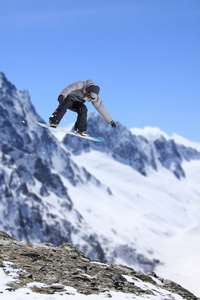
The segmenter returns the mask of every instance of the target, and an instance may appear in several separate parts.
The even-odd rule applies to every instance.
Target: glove
[[[116,129],[116,125],[114,121],[110,121],[112,122],[110,123],[112,127],[115,127]]]
[[[61,104],[64,98],[64,96],[63,95],[59,95],[58,100],[59,103]]]

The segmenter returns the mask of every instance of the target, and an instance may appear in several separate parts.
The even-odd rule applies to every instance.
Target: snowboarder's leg
[[[57,126],[60,122],[67,110],[69,108],[73,105],[73,101],[69,98],[71,97],[67,97],[61,101],[58,107],[53,113],[51,117],[49,118],[49,122],[50,126],[54,127],[58,127]]]
[[[78,114],[76,122],[74,128],[75,131],[79,131],[81,133],[86,131],[87,129],[87,108],[85,104],[81,102],[77,101],[75,102],[74,102],[72,106],[68,108],[73,111],[74,111]]]

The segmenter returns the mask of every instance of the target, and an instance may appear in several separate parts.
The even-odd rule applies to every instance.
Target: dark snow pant
[[[50,122],[51,122],[58,125],[66,112],[67,112],[67,108],[68,109],[77,113],[78,114],[76,122],[74,128],[76,131],[77,129],[81,132],[86,131],[87,129],[87,109],[86,105],[82,102],[73,100],[72,98],[68,96],[61,101],[58,107],[54,112],[50,118],[49,117]]]

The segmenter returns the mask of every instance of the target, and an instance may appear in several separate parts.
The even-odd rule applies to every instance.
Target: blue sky
[[[115,121],[119,121],[129,128],[150,126],[157,127],[169,134],[174,132],[191,140],[200,142],[200,0],[194,0],[60,0],[0,0],[0,71],[4,72],[7,78],[20,90],[25,89],[29,90],[32,102],[38,112],[46,121],[57,106],[57,97],[61,90],[69,84],[81,80],[93,79],[101,88],[100,95],[105,106]],[[75,120],[76,115],[68,111],[62,122],[63,127]],[[89,111],[94,111],[93,107],[89,102],[88,107]]]

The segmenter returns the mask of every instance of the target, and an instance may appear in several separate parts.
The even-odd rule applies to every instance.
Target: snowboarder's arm
[[[112,117],[110,115],[105,108],[102,102],[102,99],[99,97],[98,97],[93,101],[91,101],[93,105],[99,113],[105,120],[108,124],[111,124],[113,121]]]

